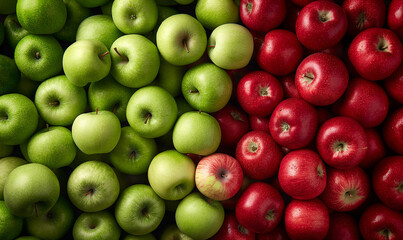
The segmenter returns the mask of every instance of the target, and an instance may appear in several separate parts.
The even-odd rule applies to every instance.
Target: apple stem
[[[106,55],[110,53],[111,52],[107,51],[106,52],[100,55],[99,58],[101,59],[106,56]]]
[[[117,102],[114,106],[113,110],[111,111],[114,113],[116,113],[117,109],[119,105]]]
[[[187,92],[192,93],[199,93],[199,91],[197,90],[190,90]]]
[[[49,131],[49,127],[50,127],[48,123],[46,123],[46,127],[47,131]]]
[[[377,48],[379,51],[390,52],[388,45],[388,41],[382,36],[379,36],[379,41],[377,47]]]
[[[130,156],[130,159],[133,159],[135,157],[136,153],[137,152],[133,151],[132,152]]]
[[[89,191],[84,194],[84,196],[86,196],[90,194],[93,194],[93,189],[90,189]]]
[[[213,48],[216,46],[214,45],[209,45],[206,47]]]
[[[97,107],[95,111],[96,115],[98,115],[98,109]]]
[[[147,113],[149,114],[147,115],[144,123],[147,124],[148,119],[151,117],[151,113]]]
[[[315,78],[314,74],[310,72],[307,73],[302,75],[302,79],[303,79],[306,84],[307,82],[307,85],[311,84]]]
[[[38,52],[35,53],[35,58],[38,59],[40,59],[40,53]]]
[[[120,57],[126,61],[129,61],[129,59],[125,56],[121,54],[120,53],[115,46],[114,50]]]
[[[50,102],[49,105],[50,106],[59,106],[60,104],[60,102],[58,101],[52,101],[54,102]]]
[[[198,113],[201,114],[202,110],[198,110]]]
[[[189,53],[190,52],[188,47],[187,42],[188,41],[184,40],[183,41],[184,48],[185,48],[187,53]]]

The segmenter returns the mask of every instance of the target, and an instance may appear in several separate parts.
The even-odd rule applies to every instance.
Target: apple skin
[[[357,208],[363,204],[367,200],[371,188],[370,184],[370,180],[366,173],[360,168],[357,166],[352,168],[344,169],[337,169],[329,167],[327,171],[327,184],[325,189],[319,198],[326,204],[326,206],[330,209],[340,212],[345,212],[353,210]]]
[[[361,235],[365,240],[400,239],[403,239],[403,214],[401,211],[393,210],[379,203],[367,207],[361,215],[359,221],[359,227]]]
[[[16,14],[10,14],[5,18],[3,23],[4,27],[5,37],[6,41],[11,48],[14,49],[20,40],[24,37],[30,33],[20,25],[18,20]]]
[[[323,50],[335,46],[344,36],[347,31],[348,25],[348,19],[342,7],[330,1],[313,1],[302,8],[297,18],[295,27],[297,36],[302,45],[311,50]]]
[[[241,165],[245,175],[253,179],[262,180],[274,176],[277,172],[283,155],[282,151],[280,147],[273,139],[268,132],[260,131],[250,131],[243,136],[239,141],[236,147],[235,156]]]
[[[282,85],[284,93],[284,98],[301,98],[301,96],[295,84],[295,73],[294,73],[284,76],[280,76],[279,78],[280,82]]]
[[[401,8],[403,3],[402,0],[392,0],[389,5],[388,7],[387,14],[386,19],[387,17],[387,24],[388,28],[395,32],[399,37],[401,39],[403,39],[403,26],[402,21]]]
[[[314,138],[318,127],[318,114],[314,107],[302,99],[294,98],[290,98],[284,100],[277,105],[272,114],[269,123],[270,133],[274,140],[281,146],[291,149],[297,149],[306,147]]]
[[[18,157],[9,156],[9,157],[0,158],[0,200],[4,200],[4,196],[3,194],[4,190],[4,186],[8,177],[9,174],[17,167],[23,165],[27,163],[28,162],[23,159]]]
[[[392,111],[385,121],[383,125],[382,133],[384,142],[385,142],[388,147],[394,152],[398,154],[403,155],[403,149],[401,148],[403,141],[403,125],[401,120],[403,116],[403,107],[400,107],[393,111]]]
[[[238,161],[230,155],[222,153],[214,153],[201,159],[196,168],[195,175],[195,183],[198,190],[205,196],[209,198],[214,200],[221,201],[226,200],[232,197],[240,190],[243,180],[243,173],[242,168]]]
[[[366,138],[367,136],[368,147],[366,156],[359,164],[360,168],[368,169],[372,167],[387,155],[387,152],[386,145],[382,137],[380,132],[375,128],[365,128]]]
[[[358,165],[366,156],[368,145],[365,131],[359,122],[349,117],[338,116],[330,119],[323,123],[317,132],[316,143],[317,151],[325,162],[331,166],[340,169],[350,168]]]
[[[0,69],[4,74],[1,75],[0,80],[1,85],[0,94],[2,95],[13,92],[17,87],[20,81],[21,81],[20,78],[21,74],[14,60],[6,55],[0,54]]]
[[[384,28],[372,28],[364,30],[353,39],[348,48],[348,57],[358,74],[368,80],[375,81],[384,79],[390,76],[400,65],[403,58],[403,46],[398,36],[391,30]]]
[[[195,240],[192,238],[180,231],[176,224],[170,224],[164,228],[161,235],[160,240]],[[124,239],[127,240],[144,240],[142,239]],[[156,240],[156,238],[152,239],[143,239],[146,240]]]
[[[216,1],[214,0],[198,0],[194,10],[197,19],[206,29],[212,30],[219,26],[223,24],[230,23],[237,23],[239,20],[239,8],[233,0]]]
[[[268,116],[263,116],[249,115],[249,120],[250,130],[258,131],[262,131],[269,132],[269,127],[270,115]]]
[[[249,29],[255,31],[262,32],[266,32],[279,26],[284,20],[286,16],[286,1],[282,0],[240,0],[240,17],[244,25]]]
[[[121,234],[121,230],[114,217],[109,211],[105,210],[91,213],[84,212],[79,215],[74,224],[72,230],[73,239],[77,240],[98,239],[103,238],[113,240],[118,240]]]
[[[315,0],[290,0],[292,3],[300,7],[303,7],[307,5],[312,2],[317,1]],[[336,0],[326,0],[329,1],[333,2]]]
[[[235,211],[236,217],[240,225],[241,225],[253,232],[258,233],[264,233],[272,231],[279,223],[283,216],[284,210],[284,201],[279,191],[269,184],[262,182],[254,182],[246,188],[236,203]]]
[[[279,224],[275,229],[267,233],[256,234],[256,240],[289,240],[289,239],[286,233],[283,225]]]
[[[360,235],[357,222],[355,218],[351,215],[347,213],[334,212],[330,214],[330,224],[328,233],[325,239],[328,240],[341,240],[339,239],[348,240],[360,240]]]
[[[400,93],[403,91],[403,64],[401,64],[397,70],[389,77],[383,81],[383,86],[388,96],[399,103],[399,104],[403,104],[403,94]]]
[[[0,220],[2,224],[0,226],[0,238],[6,240],[12,240],[19,236],[21,234],[23,227],[23,218],[18,217],[12,214],[7,207],[4,201],[0,201]]]
[[[211,239],[212,240],[235,240],[233,239],[242,240],[254,240],[255,238],[255,233],[251,231],[239,224],[234,213],[233,212],[229,212],[225,214],[225,216],[223,224],[220,229]]]
[[[285,224],[285,229],[287,234],[291,239],[296,240],[304,240],[308,239],[313,240],[319,240],[324,239],[328,232],[329,228],[329,216],[328,209],[324,203],[315,197],[314,199],[308,200],[292,200],[287,206],[285,210],[284,218]]]
[[[344,95],[334,104],[332,105],[332,109],[336,114],[351,117],[361,123],[363,127],[368,128],[375,127],[381,124],[385,119],[389,110],[389,102],[388,97],[384,89],[375,83],[361,78],[354,78],[350,80]]]
[[[303,57],[303,49],[295,34],[295,33],[282,29],[275,29],[267,32],[264,38],[264,42],[260,48],[258,48],[256,56],[256,60],[259,66],[264,70],[277,76],[279,75],[284,76],[293,73],[296,69]],[[260,1],[263,2],[269,2],[267,1]],[[273,8],[270,6],[271,10]]]
[[[375,192],[379,199],[387,206],[395,210],[403,210],[403,190],[402,192],[403,184],[403,156],[396,155],[394,156],[390,156],[383,159],[374,167],[372,174],[372,185]]]
[[[349,79],[349,74],[346,66],[341,60],[332,54],[324,53],[314,53],[302,60],[297,69],[295,75],[295,84],[299,93],[304,100],[316,106],[324,106],[333,104],[341,97],[347,88]]]
[[[283,98],[283,90],[281,85],[277,78],[270,74],[264,71],[259,70],[250,72],[241,78],[237,85],[237,99],[239,104],[245,112],[250,115],[265,116],[270,115]]]

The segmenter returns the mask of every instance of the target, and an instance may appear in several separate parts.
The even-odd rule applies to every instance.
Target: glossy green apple
[[[234,0],[223,0],[219,1],[213,0],[198,0],[195,8],[195,12],[196,18],[200,21],[202,25],[208,29],[212,30],[219,26],[223,24],[230,23],[235,23],[239,22],[239,7],[235,4]]]
[[[76,0],[77,2],[83,6],[88,8],[92,8],[99,7],[105,4],[109,1],[111,0]]]
[[[6,17],[4,21],[5,37],[9,46],[14,50],[16,46],[21,39],[26,36],[30,34],[29,32],[20,25],[18,20],[16,14],[11,14]]]
[[[197,110],[195,109],[181,96],[182,97],[176,97],[175,100],[177,104],[178,110],[178,117],[180,117],[183,113]]]
[[[195,240],[192,238],[180,231],[176,224],[170,224],[163,229],[160,240]]]
[[[183,77],[186,71],[186,67],[173,65],[166,61],[165,59],[161,58],[161,62],[160,67],[158,74],[157,79],[155,82],[156,85],[161,87],[168,91],[173,97],[177,97],[177,96],[181,95],[181,86]]]
[[[12,214],[7,207],[4,201],[0,201],[0,239],[5,240],[12,240],[19,236],[22,231],[23,225],[23,218],[18,217]]]
[[[208,50],[207,48],[208,55],[212,62],[218,66],[224,69],[230,70],[243,68],[243,67],[247,66],[251,59],[252,58],[254,45],[252,35],[248,29],[243,26],[239,24],[231,23],[221,25],[214,29],[209,38],[208,43]]]
[[[28,35],[21,39],[18,43],[14,51],[15,61],[18,68],[21,72],[31,79],[37,81],[42,81],[58,74],[61,72],[62,68],[63,50],[59,42],[53,36],[47,35]]]
[[[20,74],[19,70],[16,65],[14,60],[9,57],[5,55],[0,54],[0,72],[3,74],[0,74],[0,95],[7,94],[5,93],[10,93],[16,89],[20,80]]]
[[[4,200],[11,213],[20,217],[28,217],[41,216],[47,213],[55,204],[59,198],[60,190],[59,182],[55,174],[47,167],[41,164],[35,163],[27,163],[16,168],[9,174],[4,187]]]
[[[16,88],[15,92],[23,95],[28,97],[30,99],[34,100],[36,91],[38,87],[42,82],[35,81],[30,79],[23,74],[21,74],[20,80]]]
[[[4,186],[9,174],[13,170],[17,167],[27,163],[28,162],[23,159],[18,157],[5,157],[0,159],[0,200],[4,200],[3,194],[4,190]]]
[[[0,96],[0,142],[9,145],[17,145],[25,141],[36,131],[38,123],[38,113],[36,108],[33,102],[28,98],[23,95],[11,93]]]
[[[18,0],[16,7],[16,13],[20,23],[23,27],[33,34],[50,34],[55,33],[61,30],[66,22],[67,16],[67,10],[65,5],[62,0]]]
[[[195,166],[191,158],[174,150],[167,150],[156,155],[152,160],[148,170],[148,176],[149,184],[160,197],[166,200],[178,200],[183,198],[191,192],[195,185],[194,177],[195,171]]]
[[[120,227],[131,235],[142,235],[150,233],[158,227],[162,220],[165,214],[165,202],[153,190],[149,185],[141,184],[136,184],[124,189],[115,205],[115,217]]]
[[[212,200],[207,198],[200,193],[196,192],[190,194],[183,199],[179,204],[175,213],[175,217],[176,223],[180,231],[193,238],[198,239],[207,239],[211,237],[218,232],[221,227],[223,223],[225,214],[224,209],[222,205],[219,201]]]
[[[79,209],[85,212],[94,212],[101,211],[113,205],[118,197],[120,191],[120,187],[118,179],[113,169],[107,163],[96,161],[88,161],[76,167],[70,175],[67,184],[67,192],[71,203]]]
[[[221,138],[221,129],[216,119],[207,113],[203,112],[195,111],[191,111],[183,114],[179,117],[173,129],[173,143],[175,148],[178,152],[185,153],[191,153],[205,156],[215,152],[220,144]]]
[[[96,240],[101,239],[116,240],[120,239],[121,231],[113,215],[109,212],[105,210],[101,211],[92,213],[83,213],[77,218],[75,222],[72,230],[73,238],[76,240]]]

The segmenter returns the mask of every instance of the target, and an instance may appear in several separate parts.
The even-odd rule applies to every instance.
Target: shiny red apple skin
[[[288,98],[279,103],[271,115],[269,126],[271,135],[275,141],[283,147],[290,149],[298,149],[306,147],[313,139],[318,128],[318,114],[314,107],[302,99],[296,98]]]
[[[281,160],[278,175],[279,184],[284,191],[294,199],[305,200],[316,198],[323,192],[326,186],[327,180],[326,166],[318,154],[311,150],[304,149],[300,150],[296,150],[289,153]]]
[[[327,170],[327,182],[326,187],[322,194],[321,194],[320,198],[326,205],[329,208],[339,212],[345,212],[350,211],[356,209],[364,203],[367,199],[369,195],[370,189],[370,181],[367,175],[360,167],[356,166],[356,167],[345,169],[337,169],[330,167]]]
[[[284,29],[288,30],[294,33],[295,33],[295,24],[298,16],[302,8],[303,7],[298,6],[290,1],[291,0],[286,0],[286,15],[285,19],[280,27]]]
[[[360,235],[357,222],[353,216],[347,213],[334,212],[330,214],[330,225],[328,233],[325,239],[326,240],[360,240]]]
[[[398,35],[401,40],[403,40],[403,13],[402,15],[403,7],[403,0],[392,0],[389,5],[387,15],[387,24],[388,28],[392,30]]]
[[[397,155],[385,158],[378,163],[373,170],[372,177],[372,185],[375,192],[378,197],[384,204],[390,208],[397,210],[403,210],[403,156]]]
[[[342,7],[335,3],[328,1],[313,1],[302,8],[296,22],[296,34],[302,45],[311,50],[322,50],[333,47],[342,40],[347,31],[348,23],[347,17]]]
[[[349,74],[345,64],[337,57],[331,54],[321,52],[310,55],[302,60],[296,71],[295,78],[295,84],[299,93],[304,100],[316,106],[326,106],[334,103],[342,96],[348,86]]]
[[[280,76],[279,79],[282,85],[284,92],[284,98],[301,98],[301,97],[296,87],[295,82],[295,73],[290,74],[285,76]]]
[[[250,130],[255,131],[260,131],[269,132],[269,126],[270,116],[261,116],[249,115],[249,118]]]
[[[387,146],[393,151],[398,154],[403,155],[403,107],[399,107],[399,108],[391,112],[390,114],[385,121],[383,125],[383,129],[382,132],[383,138]]]
[[[303,7],[307,5],[312,2],[316,1],[318,0],[291,0],[291,2],[301,7]],[[334,2],[336,0],[327,0],[330,1]]]
[[[367,207],[361,215],[359,221],[359,226],[360,232],[364,240],[398,240],[403,239],[403,213],[400,211],[393,210],[380,203],[377,203]]]
[[[269,73],[262,71],[252,71],[244,76],[240,81],[237,86],[237,99],[240,105],[245,112],[251,115],[264,116],[270,115],[279,102],[283,99],[283,90],[279,80]]]
[[[333,167],[340,169],[344,169],[351,168],[358,165],[366,156],[368,145],[364,128],[355,120],[351,118],[342,116],[338,116],[328,120],[322,124],[318,131],[316,139],[316,144],[317,150],[324,162]]]
[[[275,229],[267,233],[257,234],[256,236],[256,240],[289,240],[289,239],[286,233],[283,225],[278,225]]]
[[[342,6],[347,16],[349,24],[348,27],[347,34],[351,36],[355,36],[362,31],[369,28],[374,27],[383,27],[385,22],[386,17],[386,6],[383,0],[343,0]]]
[[[403,104],[403,64],[401,64],[397,70],[389,77],[383,81],[383,85],[385,90],[389,96],[400,104]],[[403,10],[403,0],[402,2],[402,12]]]
[[[255,238],[255,233],[251,231],[239,224],[234,213],[232,212],[226,212],[225,216],[224,221],[220,229],[211,239],[212,240],[254,240]]]
[[[256,233],[264,233],[269,232],[276,228],[282,218],[284,211],[284,201],[280,193],[275,188],[268,184],[263,182],[254,182],[246,188],[237,202],[235,210],[236,218],[241,225]]]
[[[295,33],[282,29],[275,29],[266,33],[263,45],[259,49],[256,56],[256,60],[259,66],[264,70],[274,75],[278,76],[282,76],[290,74],[295,71],[298,65],[303,57],[303,48],[296,36]]]
[[[385,90],[376,83],[360,78],[354,78],[350,80],[344,95],[334,104],[332,105],[332,109],[336,114],[351,117],[358,121],[365,128],[370,128],[378,126],[385,120],[389,110],[389,100]]]
[[[378,162],[386,156],[387,152],[386,146],[378,129],[374,128],[365,128],[366,136],[367,137],[368,147],[366,156],[359,164],[360,168],[368,169],[372,167]]]
[[[351,42],[348,48],[348,57],[358,74],[368,80],[375,81],[384,79],[390,76],[400,65],[403,58],[403,49],[402,44],[398,36],[394,32],[389,29],[383,28],[369,28],[359,33]]]
[[[243,136],[239,141],[236,147],[235,153],[235,157],[239,162],[242,167],[244,174],[249,177],[256,180],[262,180],[273,176],[277,173],[280,162],[283,156],[282,150],[278,144],[272,138],[269,133],[261,131],[250,131]]]
[[[262,32],[266,32],[277,27],[284,21],[286,14],[286,7],[285,0],[240,0],[240,17],[243,24],[249,29],[255,31]]]
[[[211,199],[220,201],[228,199],[232,197],[240,190],[243,180],[243,172],[241,167],[238,161],[230,155],[222,153],[214,153],[201,159],[199,163],[197,164],[195,174],[195,181],[197,189],[204,195]],[[218,183],[217,182],[221,183],[222,187],[218,188],[213,186]]]
[[[310,200],[292,200],[287,206],[285,210],[284,220],[285,222],[285,229],[288,236],[293,240],[320,240],[324,239],[328,232],[329,228],[329,216],[328,209],[324,203],[320,199],[315,198]]]

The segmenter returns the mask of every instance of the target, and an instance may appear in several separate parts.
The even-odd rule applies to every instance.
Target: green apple
[[[92,161],[99,161],[103,162],[108,163],[109,159],[109,155],[107,154],[87,154],[83,153],[80,149],[77,149],[76,157],[72,163],[68,166],[72,169],[76,168],[76,167],[85,162]]]
[[[185,153],[191,153],[205,156],[215,152],[217,150],[221,140],[221,129],[217,120],[212,116],[207,113],[198,111],[191,111],[183,114],[179,117],[173,129],[173,143],[175,148],[178,152]]]
[[[123,238],[123,240],[157,240],[157,238],[151,233],[143,235],[128,235]]]
[[[63,69],[66,76],[73,84],[77,86],[82,87],[86,85],[90,82],[95,82],[100,80],[106,77],[109,73],[111,66],[111,57],[109,53],[108,49],[101,41],[93,39],[87,39],[85,40],[79,40],[70,45],[64,52],[62,61],[63,65]]]
[[[0,0],[0,14],[6,14],[6,15],[15,13],[16,9],[17,0]]]
[[[67,166],[72,163],[75,158],[77,148],[73,140],[71,131],[68,128],[60,126],[51,126],[43,129],[35,133],[30,139],[27,146],[27,152],[29,156],[30,161],[42,164],[52,169],[55,169]]]
[[[130,99],[127,106],[127,120],[131,127],[141,136],[148,138],[154,138],[159,137],[167,133],[173,126],[177,117],[177,108],[175,100],[169,92],[162,88],[157,86],[147,86],[137,90]]]
[[[83,6],[88,8],[92,8],[99,7],[105,4],[109,1],[111,0],[76,0],[77,2]]]
[[[42,239],[32,236],[22,236],[15,239],[16,240],[40,240]]]
[[[195,185],[195,165],[189,156],[187,156],[174,150],[167,150],[156,155],[151,162],[148,171],[148,176],[149,184],[160,197],[166,200],[178,200],[183,198],[191,192]]]
[[[52,34],[57,32],[61,30],[66,22],[67,16],[67,10],[65,5],[62,0],[18,0],[16,7],[16,13],[20,24],[32,34]]]
[[[88,89],[88,100],[90,108],[94,111],[97,109],[100,110],[107,110],[113,112],[119,119],[122,123],[127,121],[126,116],[126,110],[128,102],[130,98],[135,91],[135,89],[124,86],[116,82],[111,75],[109,75],[100,81],[91,83]]]
[[[74,211],[72,206],[70,202],[64,197],[60,197],[54,206],[45,214],[41,216],[28,218],[26,219],[25,224],[27,231],[30,235],[35,236],[41,239],[46,240],[62,239],[67,233],[73,225],[74,219]]]
[[[240,17],[239,16],[239,7],[235,4],[234,0],[223,0],[219,1],[213,0],[198,0],[195,9],[195,13],[196,17],[202,25],[208,29],[212,30],[219,26],[223,24],[230,23],[235,23],[239,22]]]
[[[187,14],[176,14],[165,19],[161,24],[158,29],[156,37],[157,45],[161,55],[165,60],[174,65],[178,65],[182,66],[195,62],[202,57],[207,45],[207,38],[205,29],[199,21],[193,17]]]
[[[28,98],[20,94],[12,93],[0,96],[0,142],[9,145],[17,145],[25,141],[36,131],[38,123],[38,118],[39,118],[37,110],[33,102]]]
[[[13,153],[14,149],[14,146],[12,145],[7,145],[1,142],[0,143],[0,158],[8,157],[9,156]]]
[[[87,154],[93,154],[108,153],[112,151],[117,144],[119,140],[121,133],[121,127],[120,122],[116,115],[109,111],[104,110],[102,111],[98,111],[80,114],[74,121],[72,125],[72,133],[73,139],[78,148],[83,152]]]
[[[11,213],[20,217],[28,217],[41,216],[47,213],[55,204],[59,198],[60,190],[59,182],[55,174],[47,167],[41,164],[35,163],[29,163],[20,166],[11,171],[4,186],[4,200]]]
[[[157,22],[156,27],[160,25],[165,19],[171,16],[179,13],[178,10],[175,9],[171,7],[163,6],[158,5],[158,18]]]
[[[125,231],[133,235],[142,235],[150,233],[158,227],[162,220],[165,214],[165,203],[153,190],[149,185],[141,184],[137,184],[129,187],[124,190],[119,197],[119,198],[115,205],[115,217],[120,227]]]
[[[17,18],[16,14],[11,14],[6,17],[4,21],[5,37],[9,46],[14,50],[16,46],[21,39],[26,36],[30,34],[28,31],[21,26]]]
[[[19,70],[16,65],[14,60],[9,57],[5,55],[0,54],[0,72],[3,74],[0,74],[0,95],[10,93],[16,89],[20,80],[20,74]]]
[[[247,66],[251,59],[252,58],[254,45],[253,41],[253,37],[249,30],[243,26],[239,24],[233,23],[227,23],[220,26],[214,29],[209,38],[208,43],[208,50],[207,48],[208,55],[212,62],[218,66],[224,69],[230,70],[243,68],[243,67]]]
[[[170,224],[164,228],[160,238],[160,240],[195,240],[184,233],[180,231],[176,224]]]
[[[18,157],[5,157],[0,159],[0,200],[4,200],[3,194],[4,190],[4,186],[9,174],[13,170],[17,167],[27,163],[28,162],[23,159]]]
[[[155,0],[114,0],[112,7],[112,15],[113,21],[118,29],[127,34],[145,34],[150,32],[155,26],[157,22],[158,16],[158,9]]]
[[[63,41],[69,42],[73,42],[76,40],[76,36],[77,30],[81,22],[88,17],[92,15],[92,11],[88,8],[84,7],[81,5],[75,0],[63,0],[67,10],[67,19],[62,29],[54,34],[55,37]]]
[[[63,50],[60,44],[53,36],[45,35],[28,35],[21,39],[18,43],[15,49],[14,54],[15,58],[15,62],[19,70],[28,77],[33,80],[38,81],[42,81],[56,75],[60,73],[62,69]]]
[[[117,145],[109,155],[110,161],[115,168],[122,173],[136,175],[143,174],[147,172],[150,163],[153,158],[157,153],[157,146],[155,140],[151,138],[146,138],[142,137],[135,132],[130,126],[126,126],[121,129],[121,135],[119,141]]]
[[[18,217],[12,214],[7,207],[4,201],[0,201],[0,239],[5,240],[12,240],[19,236],[22,231],[23,225],[23,218]]]
[[[158,73],[160,64],[160,57],[156,45],[142,35],[134,34],[129,34],[119,38],[112,44],[111,49],[112,66],[111,71],[112,76],[114,77],[116,81],[125,86],[133,88],[139,88],[149,84],[154,80]]]
[[[66,126],[70,126],[77,116],[85,112],[87,105],[87,97],[84,88],[76,86],[69,81],[65,75],[59,75],[44,81],[38,86],[35,96],[35,104],[41,117],[42,117],[44,121],[52,125]]]
[[[101,41],[109,50],[114,41],[124,35],[115,25],[111,16],[107,15],[103,15],[99,14],[100,15],[94,15],[88,17],[81,22],[77,30],[76,39],[77,40],[93,39]]]
[[[176,104],[177,102],[178,112],[178,117],[180,117],[183,113],[192,111],[196,111],[195,110],[182,96],[180,97],[175,98]]]
[[[34,100],[36,91],[41,82],[35,81],[30,79],[26,76],[24,74],[20,74],[21,76],[17,86],[15,92],[23,95],[26,96],[31,99]]]
[[[194,108],[208,113],[216,112],[223,108],[230,100],[232,92],[232,81],[227,72],[224,70],[211,63],[202,63],[193,67],[186,72],[183,78],[181,87],[182,93],[187,102]]]
[[[168,91],[173,97],[177,97],[177,96],[181,95],[181,86],[183,77],[186,71],[186,67],[173,65],[166,61],[165,59],[161,58],[160,68],[158,74],[157,79],[155,82],[156,85],[161,87]]]
[[[76,240],[97,240],[102,239],[115,240],[119,240],[121,233],[121,231],[113,215],[109,211],[103,210],[105,211],[101,211],[92,213],[83,213],[77,218],[75,222],[72,230],[73,238]]]
[[[67,184],[67,192],[71,203],[79,209],[85,212],[94,212],[101,211],[113,205],[118,197],[120,191],[120,187],[118,179],[113,169],[107,163],[96,161],[87,161],[76,167],[70,175]]]

